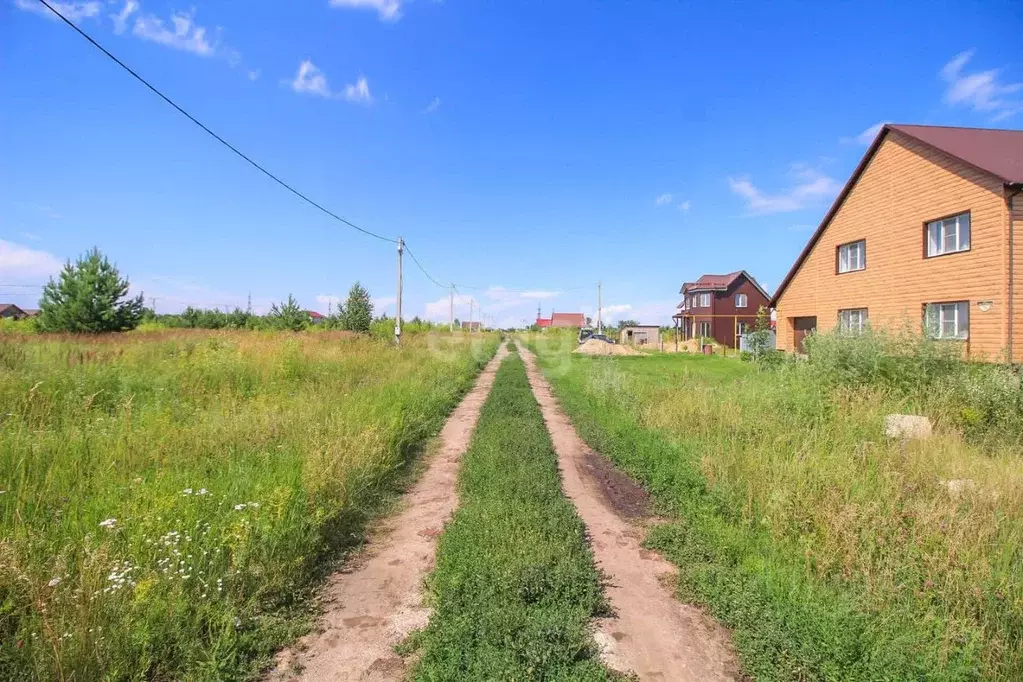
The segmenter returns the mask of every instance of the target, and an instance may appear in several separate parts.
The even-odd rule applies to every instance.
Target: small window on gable
[[[926,251],[927,257],[932,257],[970,250],[970,238],[971,234],[970,213],[969,212],[927,223],[926,230]]]
[[[839,274],[861,270],[865,270],[865,240],[861,240],[856,242],[840,245],[838,248],[838,256],[837,271]]]
[[[747,307],[747,295],[743,293],[739,293],[735,295],[735,308],[743,308]]]

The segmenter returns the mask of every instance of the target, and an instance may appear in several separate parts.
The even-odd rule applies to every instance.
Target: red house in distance
[[[704,275],[694,282],[685,282],[680,290],[683,300],[678,306],[679,312],[673,316],[677,331],[681,331],[683,340],[698,338],[708,338],[727,348],[736,348],[739,336],[752,329],[760,308],[769,306],[770,297],[749,273],[743,270],[723,275]]]

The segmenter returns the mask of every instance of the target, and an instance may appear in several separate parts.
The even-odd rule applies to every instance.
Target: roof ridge
[[[971,126],[932,125],[928,124],[889,123],[886,123],[887,127],[900,127],[923,128],[946,129],[989,131],[1023,133],[1023,129],[1001,128],[995,128]]]

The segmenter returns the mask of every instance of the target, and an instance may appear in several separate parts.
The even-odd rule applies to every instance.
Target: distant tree
[[[143,315],[143,295],[128,299],[129,283],[98,249],[94,248],[81,257],[73,264],[68,260],[55,282],[52,278],[44,287],[40,305],[39,327],[45,331],[57,331],[95,333],[130,330],[137,326]]]
[[[639,326],[639,322],[631,319],[626,319],[628,320],[620,320],[617,326],[620,329],[627,327],[635,326]]]
[[[339,308],[338,325],[341,330],[360,332],[368,332],[373,318],[373,307],[368,291],[357,281],[352,286],[349,292],[347,300],[343,306]]]
[[[301,331],[309,325],[309,316],[299,305],[295,298],[290,293],[286,302],[273,304],[267,316],[267,323],[271,329],[290,331]]]
[[[770,339],[770,315],[766,307],[760,305],[754,327],[754,331],[747,333],[749,351],[754,360],[761,360],[768,354]]]

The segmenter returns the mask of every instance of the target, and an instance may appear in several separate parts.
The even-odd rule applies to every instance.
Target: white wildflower
[[[48,583],[49,588],[50,587],[55,587],[60,584],[60,582],[63,580],[59,577],[53,577]]]
[[[247,505],[245,504],[238,504],[233,507],[237,511],[241,511],[245,509]]]
[[[182,495],[186,495],[186,496],[194,494],[192,488],[187,488],[182,491]]]
[[[116,526],[117,520],[116,518],[109,518],[99,523],[99,526],[105,528],[112,528]]]

